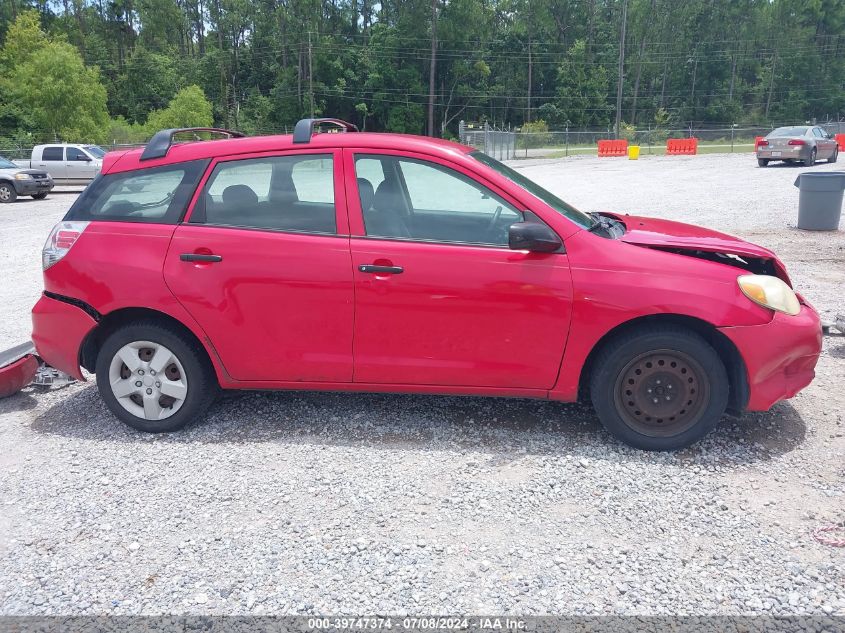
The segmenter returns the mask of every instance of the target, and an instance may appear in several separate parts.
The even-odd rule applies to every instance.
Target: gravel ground
[[[230,394],[211,409],[207,423],[170,436],[141,435],[122,426],[104,409],[91,382],[41,394],[32,387],[0,404],[0,614],[415,613],[612,614],[845,614],[845,549],[820,545],[811,534],[816,528],[845,520],[845,338],[829,337],[812,387],[770,412],[725,420],[715,433],[691,449],[672,454],[647,454],[622,447],[601,430],[591,410],[580,406],[535,401],[409,396],[279,393]],[[584,210],[628,211],[697,222],[773,247],[785,259],[797,286],[828,317],[844,311],[845,233],[810,234],[794,230],[797,191],[791,185],[800,168],[757,168],[749,154],[626,160],[585,158],[517,163],[518,167]],[[74,197],[54,194],[47,201],[0,206],[0,262],[12,283],[0,284],[0,349],[28,336],[28,311],[40,289],[39,251],[46,234]]]

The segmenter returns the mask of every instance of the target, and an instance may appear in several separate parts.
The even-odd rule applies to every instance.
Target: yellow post
[[[636,145],[631,145],[628,149],[628,156],[630,160],[637,160],[640,154],[640,146]]]

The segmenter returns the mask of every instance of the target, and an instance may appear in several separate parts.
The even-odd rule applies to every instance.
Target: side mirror
[[[517,222],[509,226],[509,248],[515,250],[525,250],[533,252],[542,252],[546,253],[558,251],[562,246],[562,242],[556,233],[548,226],[539,222]]]

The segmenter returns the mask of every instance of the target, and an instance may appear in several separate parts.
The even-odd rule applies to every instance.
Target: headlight
[[[28,180],[32,179],[32,178],[31,174],[25,173],[18,173],[14,175],[14,179],[17,180]]]
[[[744,275],[737,278],[739,287],[748,298],[762,306],[791,315],[797,315],[800,311],[800,304],[793,290],[783,281],[777,277],[765,275]]]

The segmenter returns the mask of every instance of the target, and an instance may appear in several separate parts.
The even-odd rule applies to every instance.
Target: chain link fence
[[[466,124],[462,122],[459,131],[461,142],[479,149],[500,160],[515,158],[554,157],[596,153],[599,140],[616,138],[611,127],[588,129],[570,129],[535,132],[494,128],[486,124]],[[724,153],[753,151],[756,137],[765,136],[775,128],[787,125],[812,125],[805,123],[785,123],[777,126],[695,126],[662,128],[658,127],[641,129],[624,128],[619,135],[631,145],[639,145],[643,154],[664,154],[667,139],[697,137],[700,149],[710,149],[715,152]],[[814,124],[833,135],[845,132],[845,120]]]
[[[469,123],[461,121],[459,125],[459,139],[461,143],[478,149],[498,160],[510,160],[520,158],[553,157],[596,153],[599,140],[616,138],[611,127],[587,129],[569,129],[534,132],[523,132],[515,128],[494,126],[488,123]],[[626,139],[630,145],[639,145],[643,154],[664,154],[667,139],[696,137],[699,141],[699,150],[707,148],[723,153],[753,151],[756,137],[766,136],[773,128],[788,125],[812,125],[804,122],[765,126],[709,125],[664,128],[651,126],[644,129],[623,128],[619,137]],[[0,156],[12,160],[27,160],[31,157],[32,145],[5,143],[0,143]],[[845,133],[845,120],[814,123],[832,135]],[[108,144],[99,146],[108,151],[143,147],[143,144]]]

